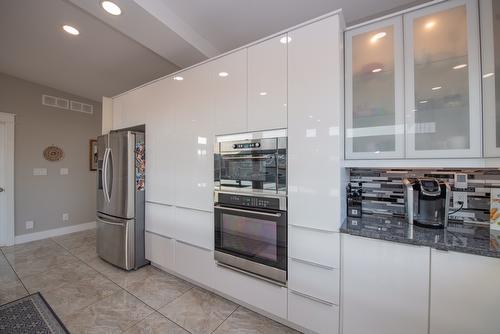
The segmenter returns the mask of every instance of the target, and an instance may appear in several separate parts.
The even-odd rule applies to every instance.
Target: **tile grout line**
[[[220,323],[211,333],[211,334],[215,333],[219,327],[221,327],[233,314],[235,312],[242,306],[238,304],[235,304],[238,306]]]
[[[6,261],[9,266],[16,276],[18,281],[19,281],[25,290],[28,295],[30,295],[30,293],[22,281],[18,274],[15,270],[10,262],[7,257],[6,257],[4,252],[3,249],[0,249],[0,253],[2,254]]]

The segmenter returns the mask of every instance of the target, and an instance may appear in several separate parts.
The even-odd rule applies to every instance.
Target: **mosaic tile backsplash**
[[[351,168],[350,173],[350,184],[353,189],[362,188],[362,214],[380,214],[405,216],[405,198],[402,180],[407,177],[431,177],[448,182],[452,190],[451,196],[450,211],[453,210],[453,204],[454,178],[455,173],[464,173],[468,174],[467,203],[467,207],[449,217],[450,219],[463,221],[471,223],[480,223],[485,224],[489,223],[490,193],[490,188],[500,188],[500,169],[381,169]]]

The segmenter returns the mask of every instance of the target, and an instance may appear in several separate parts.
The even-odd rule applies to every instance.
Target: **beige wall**
[[[15,131],[15,234],[18,235],[95,221],[95,194],[96,172],[89,171],[88,151],[89,139],[95,139],[101,132],[101,103],[79,97],[0,73],[0,111],[16,114]],[[92,115],[44,106],[40,103],[42,94],[77,100],[94,105],[94,114]],[[65,153],[64,159],[58,163],[44,160],[42,152],[49,144],[61,147]],[[48,176],[33,176],[33,168],[47,168]],[[26,230],[24,222],[34,220],[34,229]],[[60,168],[69,168],[69,176],[60,176]],[[62,213],[69,213],[69,221],[63,222]]]

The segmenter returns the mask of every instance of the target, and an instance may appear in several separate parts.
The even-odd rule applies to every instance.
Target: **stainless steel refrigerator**
[[[145,139],[144,133],[132,131],[113,131],[108,134],[98,137],[97,162],[97,252],[100,257],[110,263],[127,270],[136,269],[146,264],[144,243],[145,233],[144,221],[145,201]]]

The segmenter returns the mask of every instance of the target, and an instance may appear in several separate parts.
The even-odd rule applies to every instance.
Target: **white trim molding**
[[[97,228],[96,227],[96,222],[94,221],[92,222],[84,223],[76,225],[69,226],[37,232],[27,234],[19,235],[15,237],[15,244],[21,244],[33,241],[45,239],[49,238],[63,235]]]
[[[5,200],[6,209],[0,222],[0,245],[12,245],[14,242],[14,190],[14,142],[15,138],[14,134],[15,128],[15,114],[0,112],[0,123],[5,124],[4,138],[0,138],[0,143],[3,143],[4,147],[0,149],[4,150],[5,166],[0,166],[0,173],[3,168],[5,183],[0,185],[4,190],[2,196],[6,196],[6,202]]]

